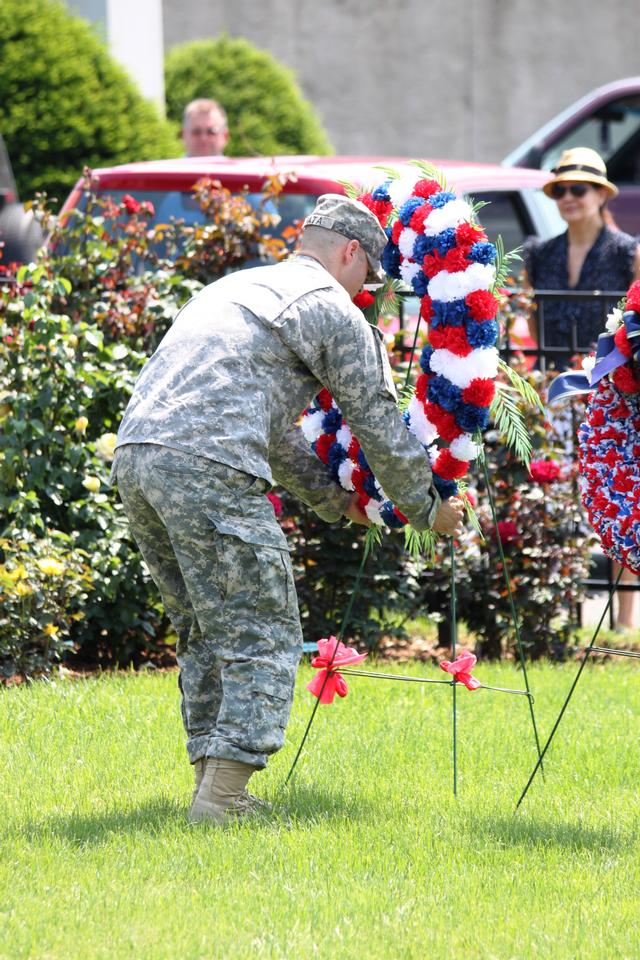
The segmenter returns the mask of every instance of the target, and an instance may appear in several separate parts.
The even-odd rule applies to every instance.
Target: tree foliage
[[[155,107],[145,100],[87,23],[71,14],[65,4],[56,0],[0,0],[0,132],[5,140],[22,200],[29,199],[35,191],[44,190],[62,200],[76,181],[85,164],[95,167],[130,161],[179,155],[180,147],[171,125],[160,117]]]
[[[230,156],[284,154],[325,154],[331,151],[328,140],[312,107],[303,97],[292,71],[275,61],[267,52],[259,50],[246,40],[223,35],[215,39],[196,41],[175,47],[167,57],[165,78],[168,116],[180,124],[184,107],[190,101],[197,98],[213,98],[219,101],[228,114],[230,137],[226,152]]]

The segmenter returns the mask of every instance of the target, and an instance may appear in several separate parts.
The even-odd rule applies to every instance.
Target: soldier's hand
[[[457,537],[462,534],[463,526],[463,520],[465,508],[462,500],[456,497],[452,497],[442,502],[436,514],[432,528],[437,533]]]
[[[352,522],[367,526],[371,526],[371,522],[367,516],[360,509],[358,505],[358,494],[353,494],[351,500],[349,507],[345,513],[344,516]]]

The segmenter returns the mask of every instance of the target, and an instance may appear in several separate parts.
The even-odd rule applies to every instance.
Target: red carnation
[[[635,394],[640,392],[640,380],[635,376],[633,370],[626,364],[613,371],[612,378],[616,386],[621,392],[629,394]],[[614,416],[614,411],[611,411],[611,415]]]
[[[420,310],[420,315],[428,324],[433,314],[432,300],[427,294],[421,299]]]
[[[490,405],[494,397],[495,391],[495,384],[492,379],[484,378],[474,378],[462,392],[462,399],[464,403],[468,403],[480,407],[486,407]]]
[[[409,523],[408,518],[396,507],[394,507],[393,511],[394,513],[399,519],[405,525]]]
[[[360,467],[356,467],[352,472],[351,476],[351,480],[353,484],[356,491],[362,494],[363,492],[363,484],[367,476],[367,472],[362,470]]]
[[[467,356],[473,349],[468,341],[465,329],[461,326],[457,327],[453,326],[442,326],[430,330],[429,335],[429,341],[431,346],[435,349],[446,349],[459,356],[463,357]]]
[[[537,461],[532,461],[530,465],[530,475],[534,481],[545,484],[554,482],[560,475],[560,467],[558,463],[552,460],[539,460]]]
[[[326,464],[328,464],[328,453],[329,449],[336,440],[336,435],[332,433],[333,434],[322,434],[316,441],[315,451],[318,457]]]
[[[441,478],[451,480],[463,477],[466,473],[469,466],[469,462],[460,460],[452,455],[448,449],[444,449],[440,451],[433,469]]]
[[[444,263],[445,269],[449,272],[459,272],[464,270],[469,266],[469,262],[467,258],[468,248],[460,245],[448,250],[444,258]]]
[[[603,410],[599,407],[595,407],[592,411],[590,418],[590,422],[593,427],[605,425],[605,416]]]
[[[640,312],[640,280],[636,280],[630,287],[627,295],[625,310],[630,311]]]
[[[425,273],[430,280],[445,268],[444,263],[444,258],[437,251],[432,254],[425,255],[423,261],[423,268]]]
[[[415,395],[417,399],[424,403],[426,401],[429,379],[428,375],[423,373],[417,378],[415,389]]]
[[[425,202],[414,211],[409,222],[409,226],[418,233],[423,233],[425,221],[434,208],[427,202]]]
[[[514,522],[510,520],[503,521],[499,521],[497,525],[497,531],[499,539],[503,544],[512,542],[518,539],[520,535],[518,528]]]
[[[318,395],[316,399],[322,410],[327,411],[331,408],[333,400],[331,395],[329,391],[325,388],[323,388]]]
[[[424,412],[427,418],[436,428],[440,437],[448,443],[460,436],[463,430],[457,425],[454,414],[444,410],[440,405],[429,402],[425,404]]]
[[[458,244],[469,246],[476,242],[487,239],[487,236],[480,226],[466,222],[462,222],[456,229],[456,239]]]
[[[366,193],[356,198],[361,202],[374,214],[383,228],[386,226],[389,215],[393,211],[393,206],[390,201],[374,199],[371,193]]]
[[[364,310],[375,302],[375,296],[367,290],[363,290],[355,296],[352,301],[359,309]]]
[[[140,212],[141,208],[141,203],[132,196],[126,193],[122,198],[121,202],[127,213],[131,215],[134,215]]]
[[[496,315],[498,309],[499,303],[496,297],[488,291],[484,290],[477,290],[467,295],[465,302],[470,311],[471,318],[479,322],[493,319]]]
[[[438,182],[432,179],[422,179],[416,183],[413,189],[413,195],[421,197],[427,198],[441,191],[441,187]]]
[[[396,220],[392,228],[391,235],[391,239],[394,244],[398,246],[400,235],[404,229],[404,225],[401,220]]]
[[[619,327],[614,336],[614,341],[617,348],[624,356],[629,357],[631,356],[631,345],[628,339],[625,326],[623,325]]]
[[[358,454],[360,450],[360,446],[359,442],[356,437],[352,437],[352,438],[347,451],[349,458],[355,462],[357,458]]]

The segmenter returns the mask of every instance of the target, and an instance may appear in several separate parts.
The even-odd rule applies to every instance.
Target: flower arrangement
[[[597,359],[584,365],[592,392],[584,421],[578,430],[582,498],[591,524],[601,541],[605,554],[636,573],[640,573],[640,402],[640,370],[633,355],[640,349],[640,282],[636,281],[630,288],[623,304],[624,309],[615,309],[607,319],[607,332],[599,339]]]
[[[426,448],[432,464],[434,484],[443,499],[458,494],[460,482],[481,450],[475,436],[487,427],[499,362],[496,346],[498,300],[495,295],[497,250],[474,219],[472,207],[449,190],[432,169],[418,163],[421,175],[416,180],[388,179],[374,190],[358,197],[378,218],[389,238],[381,262],[389,277],[406,283],[421,299],[420,317],[429,325],[429,343],[423,348],[420,359],[421,373],[403,415],[408,428]],[[387,497],[370,470],[364,454],[330,394],[325,389],[303,413],[302,428],[318,457],[330,468],[337,483],[358,494],[359,507],[374,524],[402,528],[408,521]]]

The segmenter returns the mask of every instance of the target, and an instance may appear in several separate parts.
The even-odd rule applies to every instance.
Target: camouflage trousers
[[[273,508],[265,494],[267,482],[217,462],[154,444],[131,444],[117,449],[113,473],[132,531],[177,634],[182,710],[190,762],[206,757],[232,758],[261,768],[282,745],[292,702],[295,676],[302,649],[302,636],[291,564],[286,539],[275,518]]]

